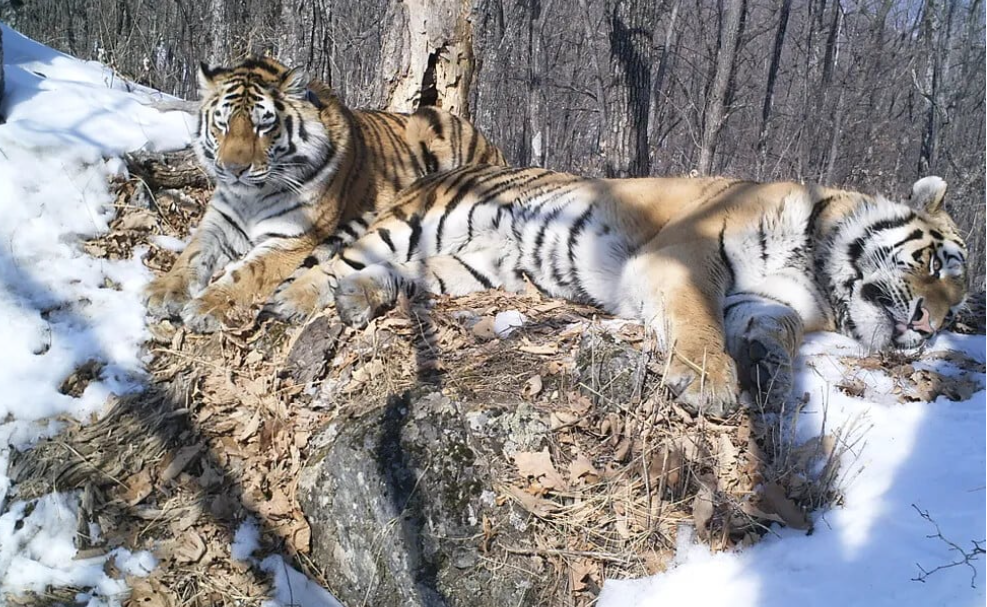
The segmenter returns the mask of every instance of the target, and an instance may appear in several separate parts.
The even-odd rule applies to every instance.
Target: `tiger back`
[[[323,242],[343,226],[355,234],[370,223],[378,210],[391,204],[398,192],[429,172],[475,163],[505,164],[502,153],[468,122],[438,108],[423,108],[413,114],[353,110],[345,106],[327,85],[269,58],[251,58],[232,68],[210,68],[202,64],[199,77],[202,100],[194,148],[201,164],[217,185],[210,203],[188,246],[167,274],[151,282],[146,291],[149,314],[158,317],[180,316],[190,330],[205,332],[219,329],[232,309],[266,298]]]

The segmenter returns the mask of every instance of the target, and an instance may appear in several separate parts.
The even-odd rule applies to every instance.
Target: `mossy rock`
[[[481,551],[484,515],[493,517],[496,508],[492,487],[502,445],[509,440],[509,425],[476,420],[496,420],[510,415],[502,408],[452,400],[438,392],[423,387],[407,395],[391,397],[383,408],[355,419],[336,422],[333,439],[303,471],[298,486],[298,498],[312,529],[312,558],[323,570],[334,594],[346,605],[373,605],[383,607],[417,605],[533,605],[538,592],[532,592],[543,580],[512,567],[491,567]]]

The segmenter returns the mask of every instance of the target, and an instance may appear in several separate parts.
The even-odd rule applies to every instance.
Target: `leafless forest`
[[[310,0],[224,0],[151,2],[144,0],[40,0],[3,6],[3,19],[27,35],[75,55],[107,62],[132,79],[187,98],[194,97],[197,62],[226,63],[248,52],[268,52],[327,80],[350,105],[408,110],[419,104],[437,104],[471,118],[500,145],[513,163],[611,176],[716,173],[750,178],[807,180],[903,196],[917,176],[941,174],[951,186],[952,211],[969,233],[974,284],[983,285],[985,220],[985,17],[983,0]]]

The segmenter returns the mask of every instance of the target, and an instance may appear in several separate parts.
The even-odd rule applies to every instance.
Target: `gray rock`
[[[339,422],[327,430],[326,447],[303,471],[297,495],[312,529],[312,558],[333,582],[333,592],[345,605],[410,606],[534,605],[544,576],[523,567],[506,567],[481,552],[484,515],[501,516],[512,506],[496,506],[491,486],[497,471],[505,469],[501,454],[506,443],[530,449],[543,440],[548,427],[529,406],[494,406],[453,400],[426,386],[403,396],[390,398],[385,407],[356,419]],[[497,540],[511,546],[512,540],[501,533]]]

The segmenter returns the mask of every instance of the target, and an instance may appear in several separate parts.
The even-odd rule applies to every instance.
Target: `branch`
[[[937,533],[928,535],[927,538],[940,540],[949,546],[950,551],[958,552],[962,557],[958,560],[938,566],[931,570],[926,570],[921,564],[915,563],[921,573],[911,581],[925,582],[928,577],[939,571],[963,565],[969,567],[972,572],[970,584],[972,588],[976,588],[977,571],[972,563],[977,560],[979,556],[985,554],[985,540],[977,541],[972,539],[973,548],[968,552],[952,541],[943,536],[939,525],[933,520],[928,511],[922,511],[914,504],[911,505],[921,517],[934,525]]]
[[[198,101],[190,101],[174,98],[160,98],[160,99],[148,97],[137,101],[143,105],[162,112],[177,111],[193,114],[197,113],[200,105]]]

